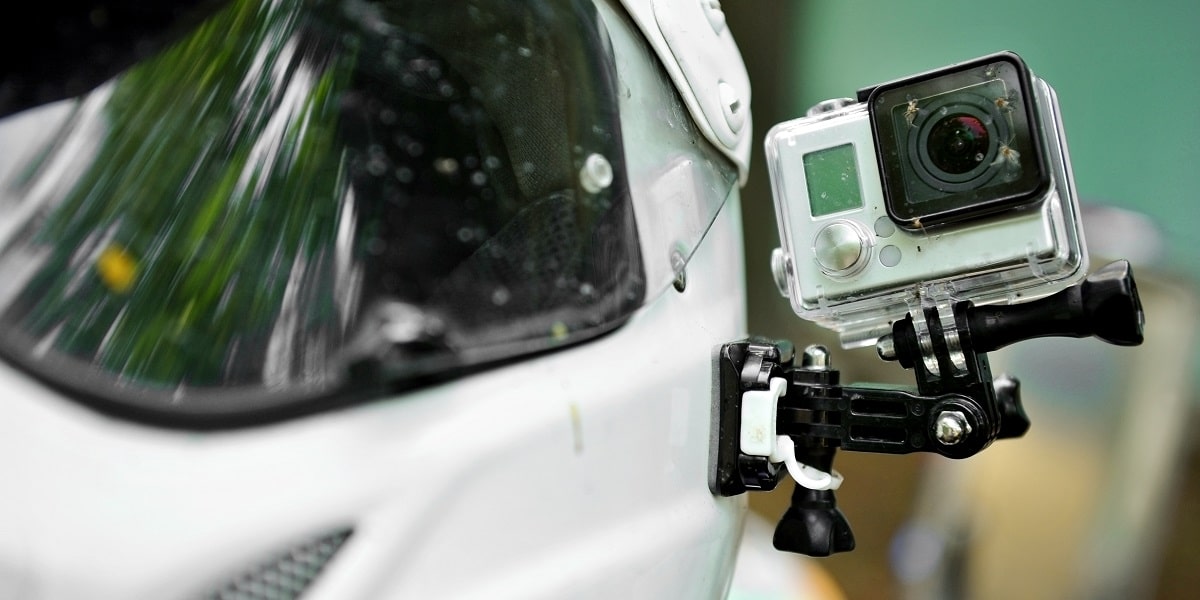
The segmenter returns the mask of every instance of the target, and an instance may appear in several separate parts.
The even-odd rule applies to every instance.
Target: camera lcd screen
[[[805,154],[803,160],[811,213],[814,218],[862,207],[862,193],[860,187],[856,154],[853,144],[842,145]]]
[[[915,229],[963,221],[1038,202],[1049,183],[1036,126],[1029,71],[1015,54],[1004,53],[880,86],[872,91],[868,104],[878,153],[888,213],[902,228]]]

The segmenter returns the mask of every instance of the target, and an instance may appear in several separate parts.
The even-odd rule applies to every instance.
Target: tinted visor
[[[82,98],[31,109],[0,122],[0,355],[51,384],[106,409],[197,424],[325,406],[353,396],[406,387],[468,368],[583,341],[612,329],[643,303],[646,287],[624,165],[611,56],[590,2],[410,1],[398,2],[232,2],[152,58],[140,62]]]

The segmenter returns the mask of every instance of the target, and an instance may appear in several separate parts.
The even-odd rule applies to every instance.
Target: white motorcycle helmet
[[[436,0],[368,1],[231,0],[149,8],[102,2],[80,12],[45,6],[45,47],[8,55],[0,92],[0,598],[718,598],[728,590],[745,503],[709,491],[713,351],[745,330],[738,186],[749,164],[749,84],[717,2]]]

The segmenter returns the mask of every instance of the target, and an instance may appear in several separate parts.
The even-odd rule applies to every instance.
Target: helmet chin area
[[[0,474],[11,485],[0,498],[0,591],[33,598],[184,598],[242,590],[297,588],[308,598],[421,597],[559,598],[566,597],[713,597],[727,589],[743,507],[740,499],[714,497],[707,488],[711,407],[711,349],[744,331],[739,206],[735,200],[722,213],[690,264],[687,290],[664,295],[635,314],[623,328],[587,344],[390,399],[255,429],[202,433],[162,430],[110,419],[53,396],[50,390],[5,366],[0,374],[7,396],[0,425]]]

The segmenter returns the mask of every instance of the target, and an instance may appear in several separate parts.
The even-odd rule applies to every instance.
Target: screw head
[[[726,81],[718,81],[718,94],[725,119],[731,131],[735,134],[741,131],[746,122],[747,108],[743,99],[736,89]]]
[[[815,371],[825,371],[830,369],[830,354],[827,348],[822,345],[815,344],[807,346],[804,350],[801,359],[801,364],[803,368]]]
[[[602,155],[593,153],[586,158],[584,164],[579,173],[581,187],[590,193],[595,194],[607,188],[613,183],[614,173],[611,163]]]
[[[685,291],[687,284],[687,277],[685,268],[686,262],[682,253],[678,250],[674,250],[671,255],[670,259],[672,267],[676,275],[672,285],[677,291],[681,293]]]
[[[942,445],[952,446],[962,442],[971,433],[972,429],[964,413],[956,410],[949,410],[940,412],[935,421],[934,431],[935,437]]]

